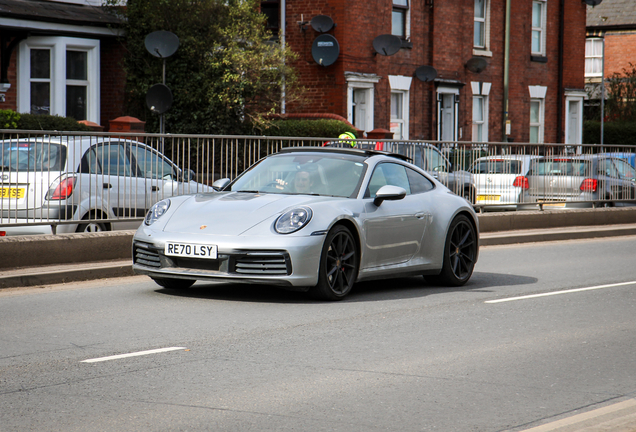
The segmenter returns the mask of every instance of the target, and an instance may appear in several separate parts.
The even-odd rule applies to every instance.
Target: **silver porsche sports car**
[[[471,276],[479,253],[478,220],[471,205],[400,155],[371,150],[345,149],[325,147],[288,148],[260,160],[233,181],[224,178],[214,184],[219,191],[172,197],[154,204],[133,238],[133,268],[136,273],[150,276],[157,284],[170,289],[188,288],[197,280],[281,285],[294,290],[309,291],[315,298],[338,301],[348,294],[357,281],[419,274],[442,285],[457,286],[465,284]]]

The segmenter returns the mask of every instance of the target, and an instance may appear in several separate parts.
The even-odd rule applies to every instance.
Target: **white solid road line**
[[[557,291],[540,294],[529,295],[516,297],[506,298],[502,299],[485,301],[485,303],[491,304],[498,303],[529,299],[556,295],[576,293],[579,292],[594,290],[632,285],[636,284],[636,281],[627,282],[612,284],[602,285],[590,287],[576,289]]]
[[[185,350],[185,347],[170,347],[166,348],[163,348],[124,354],[110,356],[98,358],[88,359],[80,362],[87,363],[93,363],[126,358],[146,355],[166,352],[178,350]]]

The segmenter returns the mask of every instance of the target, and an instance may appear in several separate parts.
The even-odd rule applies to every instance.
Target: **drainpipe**
[[[557,113],[557,143],[562,143],[565,141],[563,135],[563,110],[564,100],[563,102],[564,94],[563,84],[564,54],[564,0],[560,0],[559,31],[559,52],[558,81],[558,91],[557,98],[558,96]]]
[[[285,39],[286,35],[286,0],[280,0],[280,19],[281,23],[280,25],[281,33],[280,37],[281,45],[282,49],[285,50],[286,43]],[[285,104],[286,100],[285,87],[285,76],[283,71],[282,81],[281,96],[281,113],[285,115],[286,109]],[[285,63],[285,58],[283,55],[283,67]]]
[[[508,116],[509,94],[509,73],[510,59],[509,55],[510,47],[510,16],[511,0],[506,0],[505,25],[505,36],[504,59],[504,79],[503,86],[504,84],[503,97],[503,119],[502,138],[502,142],[507,142],[507,134],[506,134],[509,117]]]

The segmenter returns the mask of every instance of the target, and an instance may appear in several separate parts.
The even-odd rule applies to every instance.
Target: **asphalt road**
[[[521,431],[635,399],[636,393],[636,237],[484,247],[472,281],[461,289],[445,289],[426,284],[421,277],[359,284],[347,300],[337,303],[315,302],[300,294],[267,287],[199,283],[186,292],[165,291],[143,276],[34,288],[0,290],[0,432],[9,431],[459,431]],[[126,357],[103,358],[158,349],[168,350]]]

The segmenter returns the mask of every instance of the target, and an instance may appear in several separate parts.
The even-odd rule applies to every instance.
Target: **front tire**
[[[189,288],[194,284],[195,280],[178,279],[168,278],[152,278],[154,282],[163,287],[169,289],[181,290]]]
[[[341,225],[336,225],[327,235],[323,247],[319,265],[319,275],[318,284],[310,289],[310,294],[314,297],[320,299],[333,301],[342,300],[351,290],[357,278],[359,266],[359,257],[357,244],[349,229]]]
[[[462,286],[469,280],[473,272],[477,255],[477,235],[476,230],[473,225],[467,217],[463,215],[459,215],[452,222],[447,236],[444,249],[443,266],[440,274],[432,277],[427,277],[427,279],[445,286]]]

